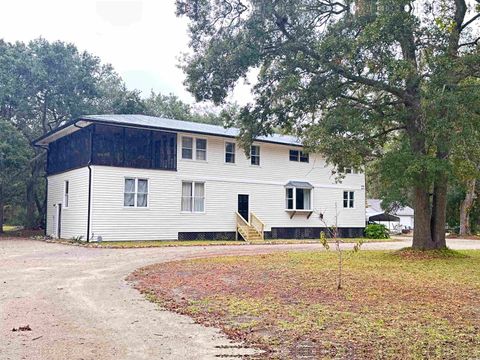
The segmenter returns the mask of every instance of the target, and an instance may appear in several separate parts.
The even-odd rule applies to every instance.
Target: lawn
[[[188,315],[201,323],[220,327],[231,337],[267,351],[261,358],[344,359],[425,359],[480,359],[480,251],[448,252],[429,258],[406,252],[398,253],[374,251],[361,251],[351,255],[344,264],[344,289],[336,290],[336,254],[331,252],[288,253],[254,256],[210,258],[153,265],[136,271],[129,278],[149,299],[171,310]]]
[[[62,240],[65,242],[70,242],[92,247],[113,248],[137,248],[160,247],[191,246],[234,245],[247,245],[251,244],[258,245],[294,244],[320,244],[320,240],[306,240],[277,239],[273,240],[265,240],[245,242],[246,241],[220,240],[198,240],[182,241],[178,240],[168,241],[163,241],[159,240],[155,241],[113,241],[93,242],[89,243],[83,242],[76,242],[69,240]],[[362,239],[362,242],[381,242],[396,241],[395,239]],[[348,243],[358,242],[361,239],[344,239],[341,241]]]

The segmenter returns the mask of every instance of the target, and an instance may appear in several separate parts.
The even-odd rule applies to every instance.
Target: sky
[[[27,42],[40,36],[50,41],[60,40],[73,43],[81,50],[85,50],[101,58],[103,62],[112,64],[125,81],[128,88],[141,90],[143,96],[148,96],[151,90],[165,94],[174,93],[186,102],[193,103],[194,99],[183,87],[184,76],[178,65],[181,54],[188,51],[187,19],[175,17],[175,0],[4,0],[2,4],[2,19],[0,23],[0,37],[9,42],[18,41]],[[241,81],[229,100],[244,104],[251,99],[250,88]]]

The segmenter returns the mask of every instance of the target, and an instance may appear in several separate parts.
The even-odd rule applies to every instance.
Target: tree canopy
[[[177,15],[189,17],[191,55],[185,57],[183,66],[187,75],[186,84],[197,100],[211,100],[218,104],[223,103],[240,78],[246,77],[251,69],[258,69],[259,75],[253,88],[254,102],[241,109],[237,120],[242,129],[242,141],[247,145],[254,136],[270,134],[276,127],[300,135],[310,149],[322,152],[330,162],[340,166],[360,167],[370,160],[377,159],[381,175],[390,186],[408,190],[414,199],[415,215],[414,247],[424,249],[445,247],[445,219],[447,188],[453,165],[452,155],[462,144],[469,143],[480,123],[478,100],[479,90],[476,81],[480,76],[479,34],[480,6],[478,1],[452,0],[433,1],[385,0],[301,0],[297,1],[279,0],[268,2],[260,0],[177,0]]]

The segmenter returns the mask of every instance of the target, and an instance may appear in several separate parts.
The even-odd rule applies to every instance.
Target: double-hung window
[[[200,182],[182,181],[182,189],[181,212],[188,212],[201,213],[205,212],[205,183]]]
[[[286,190],[286,210],[312,210],[312,189],[308,188],[288,187]]]
[[[251,165],[259,166],[260,164],[260,146],[256,145],[252,145],[250,149],[250,157]]]
[[[67,179],[64,183],[64,200],[63,204],[64,208],[68,208],[69,206],[69,182]]]
[[[289,153],[289,157],[290,161],[301,162],[308,163],[309,161],[309,154],[303,151],[297,150],[290,150]]]
[[[182,136],[182,159],[186,159],[193,160],[195,155],[195,160],[207,161],[207,140],[205,139]]]
[[[193,138],[191,137],[182,137],[182,159],[193,159]]]
[[[124,197],[124,207],[131,207],[144,208],[148,207],[148,198],[149,188],[147,179],[133,178],[125,178]]]
[[[235,143],[231,142],[225,142],[225,163],[235,163]]]
[[[201,160],[206,161],[207,159],[207,140],[205,139],[201,139],[197,138],[196,141],[196,160]]]
[[[354,192],[352,191],[344,191],[343,194],[343,207],[346,208],[354,208]]]

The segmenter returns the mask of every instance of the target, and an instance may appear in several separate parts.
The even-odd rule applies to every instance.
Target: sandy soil
[[[195,324],[190,318],[166,311],[147,301],[125,281],[125,277],[137,268],[148,264],[199,257],[222,255],[258,254],[280,251],[299,251],[321,249],[319,244],[187,247],[135,249],[110,249],[86,248],[18,239],[0,239],[0,359],[96,359],[200,359],[237,358],[256,351],[230,341],[217,329]],[[409,238],[394,242],[365,244],[363,249],[398,249],[409,245]],[[448,241],[450,247],[457,249],[480,249],[480,241],[453,239]],[[23,325],[29,325],[33,331],[11,331]]]

